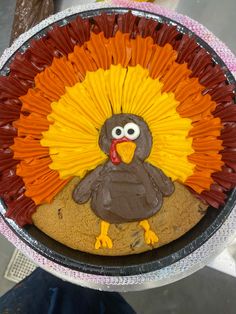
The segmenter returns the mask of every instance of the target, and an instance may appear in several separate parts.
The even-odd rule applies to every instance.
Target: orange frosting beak
[[[117,143],[116,146],[117,153],[118,153],[120,157],[123,162],[128,164],[132,162],[136,147],[136,144],[134,142],[130,141],[126,142]]]

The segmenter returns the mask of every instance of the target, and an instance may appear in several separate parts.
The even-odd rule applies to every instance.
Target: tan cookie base
[[[113,241],[113,249],[107,249],[101,248],[97,250],[94,248],[96,238],[100,233],[100,224],[101,220],[91,211],[89,203],[82,205],[76,204],[71,198],[72,191],[78,182],[78,178],[74,178],[56,197],[52,204],[48,205],[41,205],[33,216],[34,224],[45,233],[54,239],[74,249],[94,254],[105,255],[124,255],[140,253],[153,248],[144,242],[144,232],[137,222],[115,225],[110,225],[108,234]],[[180,237],[197,224],[204,215],[206,207],[189,192],[186,188],[175,182],[175,191],[171,197],[165,198],[163,207],[158,213],[148,220],[152,229],[159,236],[159,242],[154,245],[154,247],[160,247]]]

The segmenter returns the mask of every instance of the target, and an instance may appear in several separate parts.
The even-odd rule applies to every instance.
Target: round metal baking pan
[[[0,212],[11,229],[15,232],[17,236],[33,249],[47,258],[57,263],[72,269],[89,274],[109,276],[125,276],[138,275],[150,272],[164,268],[184,258],[202,246],[221,227],[236,204],[236,190],[232,190],[228,195],[227,203],[220,208],[216,209],[209,207],[206,214],[198,224],[183,236],[167,245],[151,251],[136,255],[117,257],[110,257],[98,256],[78,251],[73,250],[54,240],[32,225],[21,228],[15,224],[12,220],[4,218],[4,214],[6,209],[3,203],[1,203]],[[138,10],[131,10],[133,14],[150,18],[172,25],[176,25],[179,31],[184,34],[186,33],[195,37],[198,44],[207,50],[215,62],[225,69],[226,78],[229,83],[236,83],[234,78],[222,60],[207,43],[189,30],[184,26],[164,16],[153,14]],[[1,69],[0,74],[6,76],[9,72],[9,65],[16,52],[25,50],[28,46],[31,39],[43,37],[51,27],[51,25],[47,25],[32,37],[22,43],[21,47],[10,56]],[[91,17],[102,13],[100,12],[113,13],[125,13],[129,9],[121,8],[103,8],[101,9],[87,11],[77,14],[83,17]],[[56,22],[57,25],[64,25],[76,17],[76,14],[72,14]]]

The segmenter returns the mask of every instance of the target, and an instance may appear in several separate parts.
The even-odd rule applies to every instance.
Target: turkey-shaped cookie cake
[[[0,194],[7,207],[6,216],[14,220],[21,226],[34,223],[48,234],[47,223],[51,224],[52,236],[67,245],[72,230],[76,236],[80,233],[84,239],[77,237],[75,241],[81,245],[71,247],[90,252],[94,249],[95,254],[118,255],[124,240],[131,249],[135,246],[126,231],[132,229],[132,236],[139,238],[135,245],[144,245],[142,251],[170,242],[186,232],[200,220],[200,215],[191,220],[200,208],[209,205],[216,208],[224,204],[227,197],[226,192],[234,187],[236,182],[236,125],[236,111],[234,103],[234,86],[228,83],[223,68],[214,62],[210,54],[198,44],[194,36],[181,33],[176,26],[128,13],[118,14],[105,13],[89,18],[78,17],[62,26],[53,25],[41,38],[31,40],[27,49],[17,53],[11,62],[9,74],[0,78],[0,136],[1,140],[0,179]],[[169,236],[170,225],[176,233],[165,242],[162,237]],[[50,220],[53,212],[57,212],[58,221]],[[87,250],[89,240],[93,245]],[[40,217],[45,217],[40,226]],[[60,236],[56,237],[57,229]]]

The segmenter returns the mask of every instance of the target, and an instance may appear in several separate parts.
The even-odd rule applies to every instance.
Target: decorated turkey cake
[[[10,65],[9,75],[0,77],[0,136],[1,142],[0,177],[0,194],[8,209],[6,215],[22,226],[33,223],[41,230],[60,242],[75,249],[102,255],[123,255],[142,252],[171,242],[191,229],[202,217],[208,205],[217,208],[225,203],[227,191],[233,188],[236,182],[236,125],[236,111],[234,103],[234,86],[228,84],[224,71],[197,42],[194,36],[180,33],[177,27],[135,15],[129,12],[124,14],[102,14],[88,19],[79,17],[64,26],[55,26],[39,39],[32,40],[25,52],[16,54]]]

